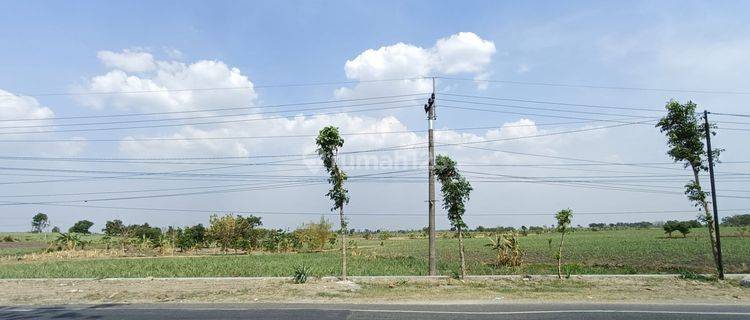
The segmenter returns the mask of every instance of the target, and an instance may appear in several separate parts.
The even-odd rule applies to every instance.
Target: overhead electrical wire
[[[598,85],[576,84],[545,82],[521,81],[517,81],[494,79],[473,79],[456,77],[438,76],[435,78],[449,80],[478,82],[485,83],[495,83],[521,85],[558,87],[571,88],[594,89],[620,90],[627,91],[667,92],[691,93],[700,94],[713,94],[736,95],[750,95],[750,91],[716,90],[692,89],[657,88],[636,87],[624,86],[610,86]]]

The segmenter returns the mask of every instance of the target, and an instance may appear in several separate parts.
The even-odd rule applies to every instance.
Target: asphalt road
[[[353,319],[427,319],[431,320],[454,319],[554,319],[558,320],[575,319],[587,320],[592,319],[653,319],[657,320],[670,319],[710,319],[714,320],[735,319],[750,319],[750,306],[730,305],[648,305],[626,304],[505,304],[500,303],[476,305],[420,305],[320,304],[212,304],[208,305],[172,304],[144,305],[99,305],[28,307],[0,307],[0,319],[312,319],[316,320]]]

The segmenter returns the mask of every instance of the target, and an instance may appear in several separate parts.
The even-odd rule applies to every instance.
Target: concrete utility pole
[[[721,247],[720,230],[719,231],[720,223],[718,213],[717,197],[716,192],[713,165],[713,159],[711,143],[711,132],[708,120],[708,112],[704,110],[704,128],[706,137],[707,153],[709,168],[710,184],[711,188],[712,204],[716,242],[717,249],[718,275],[719,279],[724,279],[724,272]]]
[[[432,81],[432,86],[433,88],[431,96],[428,100],[428,103],[424,107],[427,114],[428,126],[428,152],[429,156],[428,167],[428,187],[429,191],[428,210],[429,221],[428,226],[428,235],[429,255],[428,259],[429,269],[429,275],[433,276],[437,275],[436,262],[436,238],[435,215],[435,185],[434,166],[435,162],[433,130],[433,122],[436,118],[435,113],[435,79],[433,76]]]

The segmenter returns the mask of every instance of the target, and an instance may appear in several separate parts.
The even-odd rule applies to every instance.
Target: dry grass
[[[116,303],[182,302],[197,303],[307,302],[324,303],[484,303],[501,302],[505,303],[522,302],[628,302],[651,303],[732,303],[747,304],[750,300],[750,290],[742,288],[732,282],[707,282],[684,280],[673,278],[616,278],[556,280],[543,278],[529,280],[513,279],[456,281],[452,280],[413,280],[409,281],[377,280],[359,281],[355,284],[330,280],[315,279],[305,284],[293,284],[290,279],[220,279],[89,280],[0,280],[0,305],[37,304]]]

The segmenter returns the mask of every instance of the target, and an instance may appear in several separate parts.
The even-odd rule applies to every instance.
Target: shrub
[[[79,247],[83,249],[87,242],[81,239],[79,235],[74,233],[61,233],[55,241],[59,245],[63,248],[67,250],[74,250]]]
[[[333,235],[331,223],[323,217],[321,217],[319,223],[312,222],[305,224],[297,230],[295,231],[303,243],[306,244],[309,250],[318,251],[322,251],[325,247],[325,245]]]
[[[497,234],[495,237],[490,239],[491,243],[485,244],[485,246],[491,247],[492,250],[496,251],[496,266],[519,266],[522,262],[522,252],[519,247],[516,235],[514,234]]]
[[[2,238],[3,243],[4,242],[16,242],[19,240],[14,238],[10,235],[7,235]]]
[[[677,270],[680,279],[694,280],[703,281],[713,281],[717,280],[715,278],[696,273],[692,271],[683,269],[679,269]]]
[[[293,267],[293,279],[294,283],[298,284],[302,284],[307,282],[309,276],[312,272],[312,270],[309,266],[302,264],[300,264]]]

